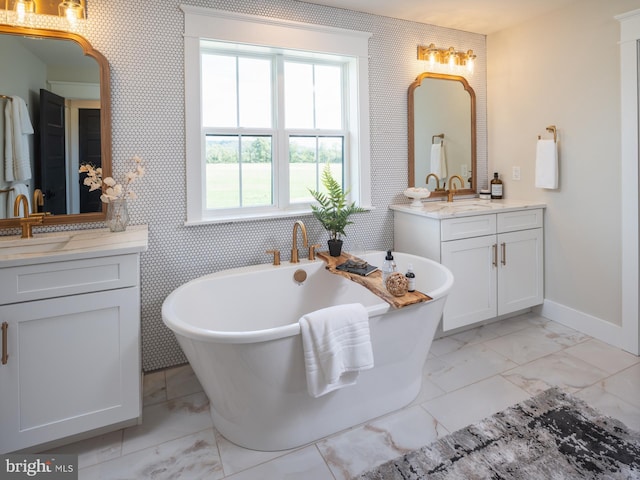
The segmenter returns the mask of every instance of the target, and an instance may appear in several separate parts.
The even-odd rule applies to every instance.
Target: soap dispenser
[[[386,285],[386,281],[389,275],[397,270],[396,264],[391,250],[388,250],[383,264],[382,271],[383,281],[383,285]]]

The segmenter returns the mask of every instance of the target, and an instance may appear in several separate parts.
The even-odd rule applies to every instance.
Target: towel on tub
[[[318,310],[304,315],[299,320],[303,345],[308,391],[311,396],[318,397],[337,389],[356,383],[359,372],[373,367],[373,354],[370,338],[368,313],[362,304],[345,304]]]

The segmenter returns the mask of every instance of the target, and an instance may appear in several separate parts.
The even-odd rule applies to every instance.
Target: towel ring
[[[442,145],[445,134],[443,133],[440,134],[434,135],[432,137],[432,144],[434,144],[436,140],[434,139],[439,138],[442,140],[440,142]]]
[[[557,143],[557,127],[554,125],[549,125],[551,126],[547,126],[546,129],[548,132],[553,133],[554,144],[555,143]],[[538,135],[538,140],[542,139],[541,135]]]

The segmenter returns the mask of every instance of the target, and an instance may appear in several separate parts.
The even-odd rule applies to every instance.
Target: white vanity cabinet
[[[141,414],[140,305],[139,270],[139,255],[130,244],[121,249],[113,248],[79,256],[72,253],[57,255],[41,255],[34,264],[31,255],[26,255],[27,264],[14,259],[3,263],[0,244],[0,322],[3,326],[2,358],[0,372],[0,453],[15,451],[124,422],[135,423]],[[145,239],[139,250],[146,250],[146,228]]]
[[[443,330],[449,330],[473,324],[477,322],[525,309],[543,302],[543,208],[509,209],[500,209],[496,206],[476,214],[437,215],[433,218],[405,209],[394,208],[394,241],[396,250],[426,257],[440,262],[451,270],[454,276],[454,285],[446,303],[443,316]]]

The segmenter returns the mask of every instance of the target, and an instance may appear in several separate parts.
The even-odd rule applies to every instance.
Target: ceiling
[[[312,3],[390,17],[446,27],[471,32],[483,34],[490,34],[514,26],[531,19],[561,8],[578,0],[306,0]]]

